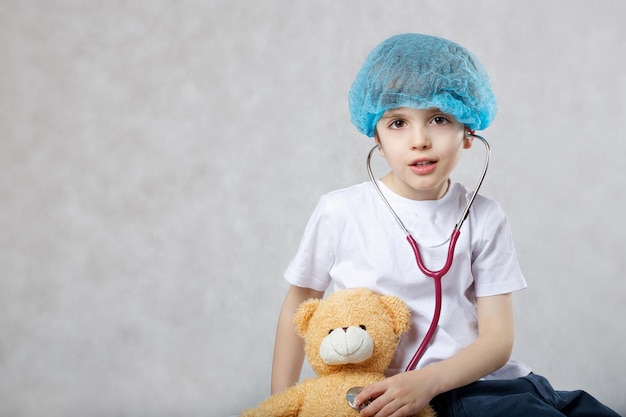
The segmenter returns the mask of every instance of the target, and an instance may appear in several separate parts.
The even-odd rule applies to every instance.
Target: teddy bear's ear
[[[301,303],[297,309],[294,315],[293,320],[295,327],[297,333],[302,337],[306,334],[310,320],[320,303],[322,299],[313,299],[308,300]]]
[[[410,324],[410,311],[405,302],[398,297],[394,296],[386,295],[380,297],[380,300],[383,305],[388,311],[392,319],[395,333],[399,335],[409,330]]]

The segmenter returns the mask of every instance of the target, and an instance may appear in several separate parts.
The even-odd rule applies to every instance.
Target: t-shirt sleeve
[[[331,280],[329,272],[335,260],[335,250],[338,230],[328,197],[324,195],[320,200],[307,225],[295,256],[289,264],[284,275],[285,279],[291,284],[296,286],[314,289],[320,291],[325,291],[330,284]]]
[[[472,272],[474,276],[476,297],[482,297],[503,294],[524,289],[527,285],[518,261],[508,220],[500,205],[495,202],[488,213],[479,237],[479,244],[474,247],[472,255]]]

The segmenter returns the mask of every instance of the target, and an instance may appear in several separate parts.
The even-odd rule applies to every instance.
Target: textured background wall
[[[267,396],[276,316],[286,288],[281,276],[298,243],[305,223],[321,193],[366,180],[363,163],[370,144],[349,124],[346,92],[366,53],[384,37],[403,31],[420,31],[448,37],[471,48],[490,71],[501,108],[495,124],[484,134],[493,142],[493,162],[483,193],[500,201],[509,214],[521,262],[531,288],[516,295],[517,335],[515,355],[563,389],[584,388],[622,413],[626,411],[625,255],[623,215],[626,97],[624,26],[626,3],[618,0],[501,2],[496,0],[458,1],[301,1],[31,0],[1,0],[0,5],[0,416],[225,416]],[[469,163],[460,167],[460,179],[475,172]]]

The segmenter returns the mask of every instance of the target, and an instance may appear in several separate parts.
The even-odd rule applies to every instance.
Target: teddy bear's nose
[[[342,327],[343,331],[346,332],[347,332],[348,327]]]

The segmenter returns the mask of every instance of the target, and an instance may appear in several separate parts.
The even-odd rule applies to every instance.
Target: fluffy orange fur
[[[410,324],[410,312],[405,303],[398,297],[377,294],[367,289],[350,289],[333,293],[324,300],[314,299],[306,301],[300,305],[294,317],[295,330],[305,339],[305,355],[312,369],[316,372],[317,376],[303,381],[281,393],[271,396],[256,407],[245,411],[240,417],[354,417],[359,414],[347,405],[346,394],[349,389],[356,386],[366,386],[385,378],[384,372],[392,360],[400,335],[408,331]],[[374,353],[364,362],[338,365],[330,365],[325,363],[320,356],[320,345],[331,329],[346,328],[351,326],[364,326],[374,342]],[[419,412],[415,417],[434,417],[435,413],[429,406]]]

